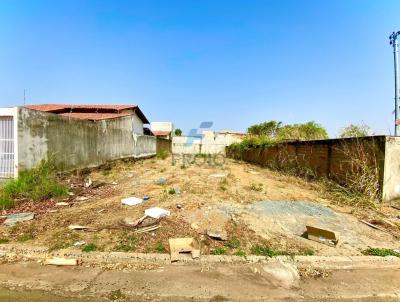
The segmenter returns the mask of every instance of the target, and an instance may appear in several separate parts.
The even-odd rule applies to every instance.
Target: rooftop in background
[[[116,118],[133,115],[135,112],[145,125],[150,123],[137,105],[112,105],[108,104],[104,105],[94,104],[42,104],[39,105],[27,105],[22,107],[29,109],[57,114],[68,117],[72,118],[90,120],[100,120]]]

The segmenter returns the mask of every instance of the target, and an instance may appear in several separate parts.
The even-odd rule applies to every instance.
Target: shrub
[[[164,246],[161,242],[158,242],[155,247],[155,251],[159,253],[163,253],[166,252],[166,248]]]
[[[91,243],[86,245],[82,248],[82,252],[92,252],[97,250],[97,246],[95,244]]]
[[[65,196],[67,193],[67,187],[58,182],[56,174],[56,169],[53,159],[43,160],[38,166],[28,171],[21,171],[16,179],[6,182],[0,192],[0,208],[10,208],[14,206],[14,199],[25,198],[35,201],[40,201],[48,198]]]
[[[235,238],[232,238],[230,239],[224,244],[228,247],[232,249],[238,248],[240,246],[240,242],[239,239]]]
[[[30,240],[32,240],[34,237],[32,233],[24,233],[17,237],[17,241],[20,242],[24,242]]]
[[[223,248],[218,247],[218,248],[213,249],[211,252],[212,255],[223,255],[227,254],[226,250]]]

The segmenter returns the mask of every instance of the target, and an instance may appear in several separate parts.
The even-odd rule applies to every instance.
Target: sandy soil
[[[11,212],[32,211],[38,214],[33,221],[21,223],[13,228],[0,226],[0,238],[32,244],[48,246],[52,249],[75,248],[72,244],[81,240],[95,245],[97,250],[106,251],[168,252],[168,238],[192,236],[202,242],[202,253],[211,253],[219,247],[229,254],[241,253],[250,254],[252,246],[259,245],[290,253],[301,254],[312,251],[318,255],[356,255],[369,246],[398,248],[398,241],[394,236],[371,228],[359,222],[357,217],[373,215],[375,223],[381,221],[384,226],[397,230],[396,217],[400,212],[388,207],[380,207],[381,215],[376,212],[359,211],[338,205],[328,197],[321,193],[317,186],[295,177],[291,177],[246,163],[229,160],[221,167],[204,165],[200,166],[195,165],[184,168],[178,165],[171,165],[171,159],[149,159],[132,162],[117,162],[106,168],[93,171],[86,175],[79,174],[67,176],[64,181],[69,184],[74,195],[64,200],[50,200],[42,204],[22,203]],[[171,210],[171,215],[160,222],[160,228],[152,232],[137,234],[120,223],[126,218],[137,219],[143,216],[144,210],[156,206]],[[292,214],[257,210],[257,201],[290,201],[325,207],[332,211],[332,215],[296,212]],[[306,239],[300,236],[307,223],[322,225],[340,233],[341,243],[336,249]],[[151,199],[137,206],[121,206],[121,198],[131,196],[142,197],[148,195]],[[227,232],[228,242],[214,240],[203,234],[209,229]],[[67,229],[72,223],[90,227],[91,231],[74,231]],[[89,177],[93,183],[88,189],[82,185]],[[160,177],[166,178],[166,184],[157,184]],[[68,202],[68,206],[55,206],[60,201]]]

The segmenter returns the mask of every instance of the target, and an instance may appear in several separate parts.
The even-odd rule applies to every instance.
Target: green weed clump
[[[389,256],[393,256],[400,257],[400,253],[397,252],[391,249],[375,248],[371,248],[371,247],[367,249],[363,251],[362,250],[362,254],[367,255],[384,257]]]
[[[91,243],[86,245],[82,248],[82,252],[92,252],[97,250],[97,246],[95,244]]]
[[[211,252],[212,255],[226,255],[227,253],[227,251],[223,248],[218,247],[218,248],[213,249]]]
[[[287,252],[283,251],[277,251],[273,250],[268,247],[257,245],[251,247],[251,252],[252,254],[260,256],[273,257],[284,255],[291,255]]]
[[[157,150],[156,156],[158,159],[162,159],[163,160],[167,158],[168,156],[168,151],[164,150],[159,150],[158,152]]]
[[[43,160],[38,166],[28,171],[21,171],[16,179],[6,182],[0,191],[0,208],[5,209],[13,207],[15,204],[14,199],[29,199],[35,201],[40,201],[45,199],[66,196],[67,192],[67,187],[59,182],[57,178],[55,165],[53,159]]]

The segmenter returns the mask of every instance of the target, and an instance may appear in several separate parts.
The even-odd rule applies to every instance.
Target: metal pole
[[[390,35],[389,40],[390,38],[390,43],[393,47],[394,63],[395,85],[395,136],[398,136],[400,133],[400,122],[398,118],[399,118],[399,103],[400,105],[399,98],[399,87],[398,66],[398,41],[397,39],[400,34],[400,31],[396,32],[394,32]]]

